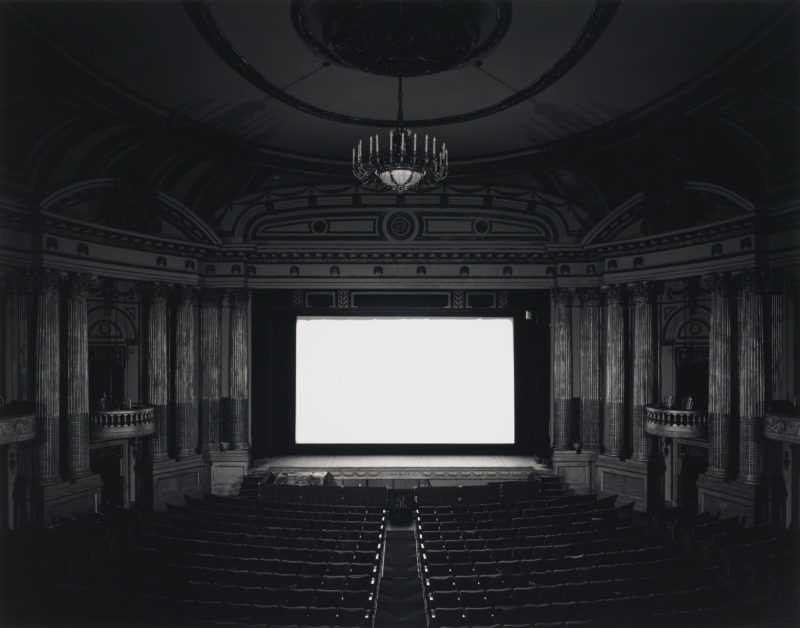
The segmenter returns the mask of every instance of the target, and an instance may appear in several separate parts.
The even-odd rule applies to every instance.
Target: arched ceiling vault
[[[5,2],[0,5],[2,31],[0,180],[5,193],[36,203],[56,191],[82,181],[104,177],[170,197],[208,224],[241,199],[302,185],[354,185],[349,165],[351,145],[371,132],[383,132],[395,115],[396,66],[374,37],[365,49],[357,29],[384,29],[396,2],[344,2],[334,16],[324,0],[110,2],[100,1],[50,3]],[[569,229],[581,237],[638,192],[646,198],[642,211],[653,214],[651,228],[669,228],[670,222],[658,218],[659,210],[679,197],[686,181],[704,181],[741,195],[758,209],[797,197],[800,8],[795,1],[684,2],[471,0],[460,4],[433,0],[420,5],[445,33],[475,33],[482,44],[436,66],[419,65],[406,80],[406,118],[424,122],[420,130],[446,138],[452,158],[448,185],[505,186],[560,198],[560,211],[579,211],[582,219]],[[335,54],[329,58],[312,44],[327,20],[336,27]],[[428,41],[424,54],[445,54]]]

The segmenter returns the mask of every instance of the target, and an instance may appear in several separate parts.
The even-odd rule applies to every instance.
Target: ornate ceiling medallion
[[[437,73],[477,61],[488,54],[500,41],[507,32],[511,17],[511,3],[507,0],[350,0],[334,2],[323,0],[293,0],[292,11],[294,27],[302,39],[321,56],[334,63],[379,75],[412,77]]]

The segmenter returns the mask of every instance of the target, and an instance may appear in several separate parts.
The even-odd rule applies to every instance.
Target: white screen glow
[[[304,444],[514,444],[514,394],[513,321],[509,318],[439,318],[299,317],[297,321],[296,350],[296,443]]]

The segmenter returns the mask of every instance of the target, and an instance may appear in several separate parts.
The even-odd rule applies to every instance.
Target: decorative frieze
[[[602,374],[600,362],[602,333],[601,300],[601,292],[597,287],[578,290],[581,306],[580,352],[581,357],[580,372],[581,408],[581,438],[583,451],[596,452],[600,451],[600,433],[602,388]]]
[[[66,390],[67,418],[67,465],[68,473],[71,478],[82,477],[91,473],[89,455],[90,432],[89,428],[88,355],[88,318],[87,297],[92,277],[86,274],[70,274],[66,286],[67,328],[66,333],[67,365]]]
[[[230,320],[229,403],[230,437],[232,449],[249,449],[248,393],[249,389],[249,356],[248,352],[249,342],[248,320],[250,291],[245,289],[228,291],[228,296],[230,307]]]
[[[738,303],[739,337],[739,380],[738,384],[740,424],[739,441],[739,478],[742,482],[755,484],[761,481],[764,470],[765,363],[764,340],[763,284],[762,276],[755,271],[746,271],[738,277],[739,286]]]
[[[709,463],[706,474],[722,478],[729,476],[732,472],[731,449],[731,413],[732,337],[731,316],[729,296],[729,276],[717,273],[704,277],[704,283],[710,299],[709,368],[708,434],[709,440]]]
[[[604,286],[606,298],[606,330],[605,397],[604,450],[608,456],[622,456],[624,447],[625,351],[624,298],[625,294],[624,287],[617,285]]]
[[[572,342],[571,307],[573,296],[573,291],[566,289],[557,289],[552,292],[554,304],[553,313],[553,363],[552,380],[553,384],[554,440],[554,448],[561,451],[570,449],[572,432],[571,417],[572,389]]]
[[[59,425],[60,369],[59,296],[60,275],[52,269],[34,268],[29,275],[31,291],[35,295],[36,313],[33,398],[36,417],[36,437],[35,474],[39,484],[50,484],[59,480],[59,455],[60,433]]]
[[[655,310],[654,304],[659,286],[651,282],[639,282],[631,286],[634,336],[632,347],[633,358],[632,423],[632,459],[641,461],[648,460],[651,452],[652,439],[646,432],[645,425],[647,420],[645,406],[652,403],[657,399],[656,390],[656,360],[657,350],[656,343]]]

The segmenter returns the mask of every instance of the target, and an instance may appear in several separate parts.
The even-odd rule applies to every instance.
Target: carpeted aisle
[[[417,569],[416,548],[413,530],[399,530],[389,528],[387,532],[383,574],[378,600],[375,628],[424,627],[426,623],[422,588]]]

